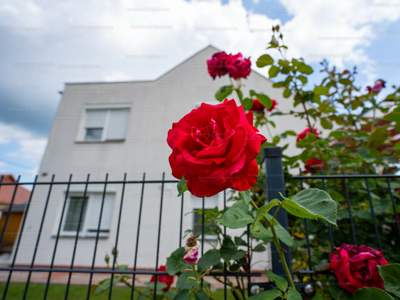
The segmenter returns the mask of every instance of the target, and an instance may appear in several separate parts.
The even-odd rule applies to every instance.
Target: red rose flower
[[[313,158],[311,159],[306,161],[305,168],[306,169],[302,172],[305,173],[315,173],[320,170],[322,169],[326,169],[326,167],[321,163],[323,163],[322,160],[318,160],[318,159]]]
[[[242,266],[245,272],[247,273],[249,270],[249,264],[244,265]],[[247,262],[248,258],[248,254],[246,253],[244,257],[246,260]]]
[[[353,294],[357,289],[365,287],[374,287],[384,289],[384,283],[379,274],[377,266],[380,265],[386,265],[388,264],[386,260],[382,255],[382,251],[378,251],[369,247],[343,244],[342,246],[335,249],[338,254],[332,254],[330,263],[328,269],[332,270],[337,278],[340,287]]]
[[[253,111],[245,114],[242,106],[237,106],[234,100],[226,100],[222,103],[217,105],[202,104],[198,109],[194,109],[177,123],[173,123],[173,127],[168,133],[167,142],[173,151],[169,158],[173,177],[180,179],[184,177],[187,181],[187,188],[194,195],[198,197],[210,197],[225,189],[230,188],[240,191],[248,190],[255,184],[258,174],[258,165],[255,159],[260,149],[261,144],[265,142],[266,138],[258,133],[258,129],[253,126]]]
[[[271,112],[272,110],[276,109],[277,111],[276,105],[277,107],[277,101],[273,99],[271,99],[272,104],[270,108],[268,109],[267,110]]]
[[[311,131],[310,130],[309,128],[306,128],[304,131],[297,135],[297,139],[296,142],[298,142],[306,137],[307,133]],[[313,132],[317,137],[316,136],[317,140],[319,138],[319,134],[316,128],[315,129],[314,127]]]
[[[168,286],[164,288],[163,291],[167,291],[169,290],[171,285],[172,285],[174,280],[174,276],[166,275],[158,275],[157,277],[157,281],[160,282],[161,282],[167,285]],[[158,271],[166,271],[166,266],[160,266],[158,269]],[[150,282],[154,282],[155,281],[155,277],[153,275],[150,281]]]
[[[243,78],[247,78],[251,71],[251,65],[250,58],[247,59],[243,57],[241,53],[239,53],[235,55],[229,54],[227,59],[226,60],[226,68],[228,71],[230,76],[235,79]]]
[[[264,111],[265,107],[258,99],[254,99],[253,102],[253,104],[251,110],[257,113],[258,114],[257,118],[261,118],[264,117],[265,113]]]
[[[220,52],[214,54],[211,59],[207,60],[208,71],[209,73],[213,78],[214,79],[218,76],[220,77],[228,73],[228,71],[226,68],[226,60],[228,56],[225,52]]]

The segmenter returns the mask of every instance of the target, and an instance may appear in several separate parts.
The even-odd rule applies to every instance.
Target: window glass
[[[100,141],[102,136],[103,128],[88,128],[86,129],[86,133],[85,140],[88,141]]]
[[[69,207],[67,213],[67,214],[64,225],[64,231],[77,231],[78,227],[80,214],[82,206],[83,197],[71,197],[69,203]],[[86,197],[86,200],[84,204],[83,209],[80,228],[80,232],[82,231],[84,226],[83,226],[85,218],[87,202],[88,202]]]

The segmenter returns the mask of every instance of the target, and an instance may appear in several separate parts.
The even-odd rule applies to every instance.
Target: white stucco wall
[[[218,88],[229,83],[229,79],[225,77],[214,80],[207,73],[206,60],[219,50],[212,47],[208,47],[158,79],[150,82],[95,83],[67,84],[51,131],[47,148],[38,174],[48,173],[39,177],[39,181],[50,181],[52,174],[56,174],[55,181],[68,181],[69,174],[73,174],[73,181],[84,180],[90,172],[90,181],[104,180],[105,174],[109,172],[109,180],[122,180],[126,172],[128,180],[140,180],[144,171],[148,180],[160,180],[164,171],[167,179],[172,179],[168,158],[171,152],[166,142],[167,133],[173,124],[195,107],[197,103],[215,101],[214,95]],[[78,137],[84,121],[85,107],[89,104],[131,104],[130,119],[125,142],[79,142]],[[154,268],[155,264],[160,201],[161,184],[148,184],[145,188],[143,210],[138,259],[138,268]],[[119,237],[120,264],[133,266],[141,186],[126,184]],[[180,209],[180,198],[176,197],[176,184],[166,184],[164,188],[164,198],[161,229],[159,265],[165,264],[170,253],[178,247],[179,239]],[[56,233],[65,195],[66,185],[54,185],[51,193],[35,263],[39,265],[46,265],[50,263],[54,247]],[[48,192],[48,186],[36,186],[17,259],[17,264],[30,264]],[[245,81],[244,95],[248,95],[250,89],[267,94],[278,101],[279,110],[284,112],[292,109],[292,100],[282,98],[282,90],[272,88],[272,82],[254,71]],[[109,185],[108,189],[115,192],[115,204],[112,213],[111,232],[107,238],[100,238],[97,252],[96,267],[105,265],[103,259],[105,252],[109,253],[115,241],[121,195],[121,185]],[[93,258],[94,237],[79,239],[75,265],[90,266]],[[271,130],[273,134],[295,129],[300,132],[307,126],[304,121],[285,116],[272,117],[277,126]],[[55,265],[70,265],[74,238],[62,236],[59,240]],[[188,192],[184,204],[184,214],[191,211],[193,207]],[[193,215],[189,214],[183,220],[183,230],[191,228]],[[269,253],[255,256],[255,260],[269,260]],[[290,147],[287,154],[297,154],[298,149]],[[281,144],[294,143],[295,138],[291,137]],[[271,138],[266,129],[260,130],[267,138]],[[89,185],[89,189],[100,189],[98,185]],[[80,189],[83,193],[84,185],[80,185]],[[221,197],[219,201],[221,208],[223,203]]]

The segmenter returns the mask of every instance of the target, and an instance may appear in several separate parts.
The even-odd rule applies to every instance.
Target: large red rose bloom
[[[229,54],[227,59],[226,60],[226,68],[228,71],[230,76],[236,80],[236,79],[243,78],[247,78],[247,77],[251,72],[251,63],[250,58],[243,58],[242,54],[240,53],[239,53],[235,55]]]
[[[253,116],[252,111],[246,114],[242,106],[237,106],[234,100],[227,100],[219,105],[211,105],[203,103],[198,109],[194,109],[177,123],[173,123],[173,127],[168,133],[167,142],[173,151],[169,158],[173,177],[180,179],[184,177],[187,181],[187,188],[194,195],[200,197],[210,197],[228,188],[243,191],[250,189],[256,182],[258,174],[258,165],[255,159],[260,149],[261,144],[265,142],[266,138],[258,133],[258,129],[253,126]]]
[[[377,266],[380,265],[386,265],[388,264],[386,260],[383,256],[382,252],[366,246],[348,245],[344,244],[340,247],[335,249],[338,254],[332,254],[330,263],[328,269],[333,271],[338,280],[339,286],[349,292],[354,293],[357,289],[365,287],[374,287],[384,289],[384,283],[379,273]]]

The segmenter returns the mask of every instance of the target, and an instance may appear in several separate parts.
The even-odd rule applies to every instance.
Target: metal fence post
[[[266,185],[265,189],[266,201],[267,203],[272,200],[277,198],[282,201],[282,198],[279,193],[285,196],[285,186],[282,163],[282,147],[265,147],[262,154],[262,161],[264,164],[263,169],[265,184]],[[280,260],[279,254],[274,244],[271,243],[272,257],[272,264],[273,272],[286,278],[285,272],[281,263]],[[285,229],[288,229],[288,221],[286,209],[281,208],[277,214],[276,219]],[[290,247],[283,243],[281,243],[282,248],[285,250],[284,255],[291,273],[292,272],[291,265],[291,258]],[[274,214],[276,207],[270,210],[270,214]]]

